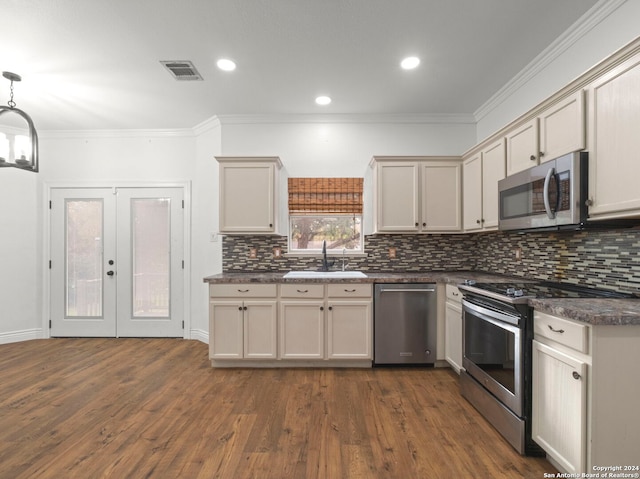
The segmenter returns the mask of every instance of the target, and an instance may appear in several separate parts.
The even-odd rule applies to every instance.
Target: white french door
[[[183,188],[124,188],[51,188],[51,263],[50,268],[51,336],[106,337],[183,337],[184,287],[183,271],[184,265]]]

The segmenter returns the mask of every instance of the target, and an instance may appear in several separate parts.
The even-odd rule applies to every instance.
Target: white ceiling
[[[24,80],[14,86],[16,105],[31,115],[38,129],[164,129],[191,128],[216,115],[356,114],[361,115],[472,114],[594,5],[594,0],[129,0],[0,0],[0,70],[18,72]],[[205,80],[198,82],[178,82],[158,63],[162,60],[192,60]],[[419,56],[423,63],[414,71],[401,71],[399,61],[408,54]],[[237,70],[228,74],[217,69],[214,62],[222,56],[236,60]],[[331,106],[317,107],[313,99],[321,93],[333,97]],[[0,105],[8,102],[8,81],[0,77]]]

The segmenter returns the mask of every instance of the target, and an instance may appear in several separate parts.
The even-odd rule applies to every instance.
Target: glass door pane
[[[65,207],[65,223],[66,227],[65,242],[65,271],[66,275],[65,288],[65,316],[69,318],[77,317],[88,318],[101,318],[103,314],[103,205],[102,199],[67,199]]]
[[[131,202],[132,242],[132,297],[132,317],[143,317],[168,318],[170,314],[170,242],[171,238],[170,223],[170,198],[134,198]]]

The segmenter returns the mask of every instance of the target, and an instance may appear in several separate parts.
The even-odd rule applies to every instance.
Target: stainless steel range
[[[460,381],[462,395],[497,429],[520,454],[543,456],[543,452],[531,438],[531,367],[533,328],[533,312],[528,304],[529,298],[627,298],[635,295],[608,290],[588,288],[564,283],[541,282],[535,283],[477,283],[473,281],[468,281],[458,286],[463,294],[463,369]]]

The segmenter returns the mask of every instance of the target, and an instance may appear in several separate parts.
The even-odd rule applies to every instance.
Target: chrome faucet
[[[322,252],[323,258],[321,271],[329,271],[329,269],[335,262],[336,261],[329,262],[327,258],[326,244],[326,240],[323,240],[322,248]]]

